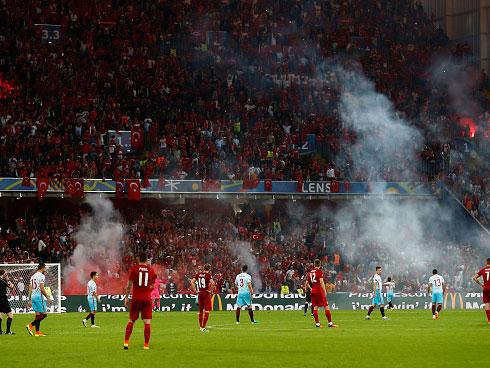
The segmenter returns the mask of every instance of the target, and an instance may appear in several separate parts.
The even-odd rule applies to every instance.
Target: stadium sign
[[[275,293],[254,294],[253,303],[254,310],[267,311],[283,310],[298,311],[303,309],[305,300],[303,295],[296,294],[283,295]],[[327,295],[332,310],[344,310],[363,311],[368,309],[371,303],[372,293],[353,293],[340,292]],[[429,293],[419,292],[421,293],[395,293],[393,301],[396,310],[431,310],[431,298]],[[460,292],[456,293],[447,293],[444,302],[444,307],[450,309],[483,309],[482,293],[470,292]],[[187,294],[176,294],[174,295],[161,295],[160,300],[161,304],[160,311],[164,312],[177,311],[175,312],[197,311],[196,296]],[[124,306],[124,295],[102,295],[98,310],[102,312],[126,312],[127,310]],[[85,294],[84,296],[62,296],[62,312],[86,312],[88,307]],[[212,300],[214,311],[231,311],[236,309],[236,294],[216,294]]]

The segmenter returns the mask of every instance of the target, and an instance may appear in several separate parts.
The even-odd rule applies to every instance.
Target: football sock
[[[313,312],[314,308],[312,304],[310,306],[311,313],[313,314]]]
[[[325,310],[325,314],[329,323],[332,322],[332,319],[330,310]]]
[[[236,310],[236,321],[239,322],[240,315],[241,309],[239,306]]]
[[[145,345],[148,345],[150,339],[151,331],[151,325],[149,324],[145,324],[144,327],[144,335]]]
[[[209,312],[204,312],[203,319],[203,326],[201,327],[205,328],[209,317]]]
[[[485,310],[488,322],[490,322],[490,310]]]
[[[12,318],[7,318],[7,329],[6,331],[7,333],[10,332],[11,325],[12,321]]]
[[[90,313],[86,316],[85,320],[89,321],[87,320],[91,319],[92,313]]]
[[[125,341],[129,341],[130,337],[132,333],[134,323],[129,321],[126,327],[125,336]]]
[[[374,309],[373,305],[372,307],[371,305],[368,310],[367,316],[368,315],[369,316],[372,312]]]
[[[203,327],[203,311],[199,311],[199,324],[202,329]]]
[[[380,307],[380,311],[383,318],[385,316],[384,309],[384,307]]]
[[[0,319],[0,331],[2,331],[2,323],[3,319],[1,317]]]
[[[158,309],[159,311],[161,306],[160,300],[161,299],[157,299],[157,301],[156,305]]]
[[[389,305],[390,309],[394,309],[394,307],[391,301],[390,300]]]
[[[440,312],[442,309],[442,305],[438,305],[437,308],[437,312]]]
[[[95,315],[93,314],[91,314],[91,324],[94,325],[95,325]]]
[[[435,315],[436,309],[436,305],[433,304],[432,307],[432,314]]]
[[[319,323],[318,310],[315,310],[314,308],[313,313],[315,321],[315,323]]]
[[[308,310],[308,302],[306,302],[304,308],[304,314],[306,314]]]
[[[253,310],[252,309],[248,309],[249,316],[251,321],[253,322],[254,320],[253,314]]]

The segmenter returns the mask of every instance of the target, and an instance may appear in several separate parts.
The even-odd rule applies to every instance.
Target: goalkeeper
[[[11,331],[11,327],[13,316],[12,310],[9,304],[7,294],[7,289],[13,288],[13,284],[8,280],[8,275],[4,270],[0,270],[0,336],[4,333],[2,329],[3,315],[7,314],[7,319],[6,330],[5,335],[14,335],[15,333]]]

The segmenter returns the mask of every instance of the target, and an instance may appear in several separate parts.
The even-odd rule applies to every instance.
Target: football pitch
[[[432,320],[430,311],[393,311],[388,314],[391,320],[382,321],[378,311],[374,311],[372,320],[366,322],[363,311],[333,311],[333,317],[339,328],[315,328],[312,316],[304,317],[302,312],[256,312],[257,325],[250,324],[247,313],[242,313],[242,323],[236,326],[234,312],[212,312],[208,323],[209,333],[199,332],[197,314],[192,312],[176,313],[155,313],[152,323],[150,350],[143,350],[143,324],[139,320],[135,325],[129,350],[123,350],[122,344],[127,317],[127,313],[99,313],[96,320],[101,329],[83,328],[81,321],[84,314],[72,313],[61,315],[51,315],[41,324],[46,337],[32,337],[25,331],[25,325],[32,319],[32,315],[16,315],[13,326],[16,336],[0,336],[0,367],[32,367],[39,364],[56,367],[226,367],[411,367],[481,367],[487,364],[486,358],[490,350],[490,326],[485,320],[484,311],[442,311],[440,320]],[[321,312],[321,322],[325,323],[325,317]]]

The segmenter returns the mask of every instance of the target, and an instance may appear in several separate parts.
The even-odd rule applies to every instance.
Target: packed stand
[[[189,292],[189,281],[200,266],[210,262],[220,292],[234,292],[234,279],[243,263],[248,263],[253,276],[256,290],[262,292],[280,292],[285,285],[290,292],[296,292],[303,286],[305,273],[309,271],[313,258],[322,258],[328,290],[359,292],[370,291],[368,279],[377,264],[381,264],[397,284],[397,291],[416,292],[423,290],[427,273],[431,271],[434,263],[445,266],[441,270],[452,288],[471,288],[470,278],[481,260],[479,248],[470,243],[464,244],[442,238],[428,237],[422,246],[437,251],[437,258],[411,259],[389,245],[373,241],[356,244],[342,242],[340,234],[348,231],[330,215],[318,215],[318,203],[312,207],[304,207],[284,202],[271,207],[246,204],[225,204],[204,200],[188,205],[165,206],[147,201],[141,206],[123,206],[119,208],[126,228],[122,243],[120,261],[109,264],[95,260],[88,262],[87,269],[79,270],[78,274],[91,272],[95,267],[101,273],[100,288],[105,293],[117,293],[124,289],[127,271],[141,250],[147,251],[163,286],[161,293]],[[86,206],[66,208],[51,204],[43,204],[35,214],[31,212],[27,218],[10,216],[1,218],[0,247],[0,263],[62,262],[64,269],[72,263],[71,257],[76,246],[75,237],[82,216],[87,216],[91,210]],[[84,293],[85,283],[69,283],[64,279],[64,292],[68,294]],[[101,247],[115,246],[103,243]]]
[[[352,161],[349,147],[360,139],[340,123],[338,111],[339,88],[334,74],[321,67],[325,61],[343,57],[348,60],[359,60],[364,73],[375,82],[377,90],[389,96],[397,108],[416,124],[431,123],[417,120],[430,99],[423,76],[433,53],[446,49],[447,39],[441,31],[436,30],[420,6],[411,6],[411,1],[363,0],[318,2],[308,1],[197,0],[173,1],[128,0],[88,2],[70,1],[2,1],[0,5],[0,16],[8,21],[0,24],[0,73],[14,88],[0,103],[0,176],[33,176],[103,178],[144,177],[236,179],[254,177],[284,180],[317,180],[335,177],[357,180],[373,179]],[[383,168],[374,179],[396,180],[413,179],[404,173],[417,171],[412,160],[401,160],[395,166]],[[61,42],[41,43],[41,29],[34,24],[61,24]],[[118,132],[129,131],[139,134],[130,153],[120,142]],[[310,133],[315,135],[318,155],[302,155],[301,147]],[[338,61],[348,68],[357,68],[349,61]],[[406,165],[411,170],[398,170]]]

